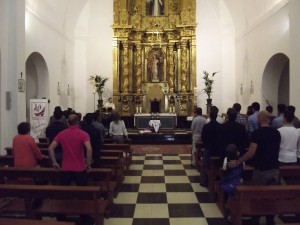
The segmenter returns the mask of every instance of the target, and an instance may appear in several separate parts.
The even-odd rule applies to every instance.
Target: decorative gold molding
[[[157,82],[162,85],[166,83],[167,87],[163,89],[165,111],[168,111],[169,97],[172,96],[181,100],[176,104],[172,104],[172,107],[179,107],[173,110],[183,115],[191,114],[193,112],[189,108],[189,100],[193,92],[192,89],[196,83],[196,0],[162,0],[163,5],[160,9],[159,16],[148,16],[154,11],[151,11],[151,0],[114,0],[114,10],[113,14],[114,18],[112,27],[114,31],[114,40],[118,45],[113,47],[114,67],[114,96],[122,101],[116,103],[117,107],[127,114],[134,113],[135,110],[130,111],[130,104],[134,107],[142,101],[143,109],[148,109],[145,105],[147,104],[143,85],[146,83]],[[149,79],[148,59],[150,51],[157,52],[158,73],[159,79]],[[135,101],[134,96],[140,96],[140,101]]]

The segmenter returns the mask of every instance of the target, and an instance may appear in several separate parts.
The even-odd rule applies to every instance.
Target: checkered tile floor
[[[115,204],[110,219],[105,220],[105,225],[180,225],[185,224],[194,225],[228,225],[227,221],[223,219],[221,214],[216,205],[214,197],[204,188],[199,185],[199,174],[196,169],[191,168],[190,155],[183,154],[179,155],[148,154],[141,156],[133,156],[133,162],[125,177],[124,183],[118,196],[114,201]]]

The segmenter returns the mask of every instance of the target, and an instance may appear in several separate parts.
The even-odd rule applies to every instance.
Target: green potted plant
[[[213,93],[213,88],[214,80],[213,78],[216,73],[219,73],[217,72],[213,72],[211,76],[210,75],[207,71],[203,71],[204,76],[203,76],[205,88],[203,89],[204,93],[206,93],[208,98],[207,99],[207,104],[212,104],[211,94]]]
[[[93,90],[98,93],[99,100],[102,100],[102,96],[104,87],[106,83],[108,80],[109,79],[100,75],[94,75],[89,77],[89,80],[92,86],[96,89]]]

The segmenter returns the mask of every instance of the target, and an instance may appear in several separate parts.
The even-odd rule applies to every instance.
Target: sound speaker
[[[6,109],[9,110],[11,109],[11,92],[10,91],[6,91]]]

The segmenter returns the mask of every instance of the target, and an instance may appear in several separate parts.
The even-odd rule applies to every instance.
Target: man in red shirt
[[[70,185],[73,180],[77,185],[82,186],[87,185],[87,170],[89,170],[92,162],[92,150],[89,135],[78,127],[79,121],[77,114],[71,114],[68,118],[69,128],[61,132],[55,137],[53,141],[49,147],[49,155],[55,168],[60,169],[64,172],[61,178],[61,185]],[[58,144],[60,144],[62,148],[62,169],[57,162],[55,156],[54,151]],[[85,160],[84,156],[85,148],[87,155],[87,165],[85,164]]]

